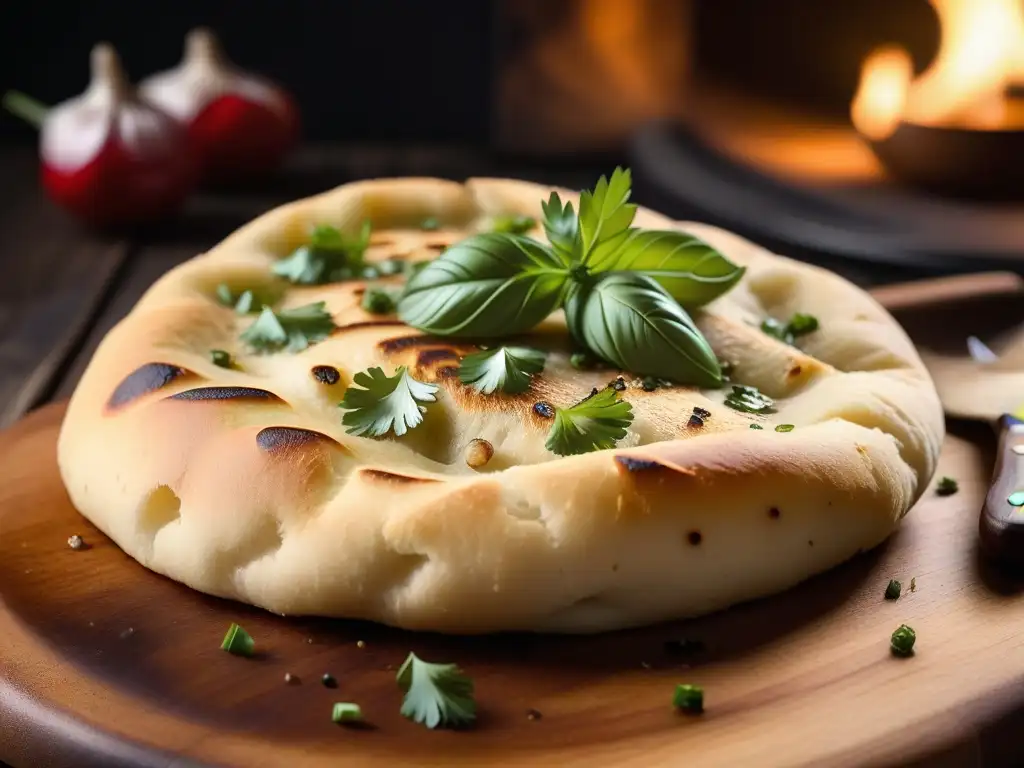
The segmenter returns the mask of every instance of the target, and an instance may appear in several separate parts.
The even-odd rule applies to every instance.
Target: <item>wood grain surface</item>
[[[1024,595],[985,571],[976,556],[977,515],[990,470],[987,429],[948,438],[939,473],[957,476],[961,492],[945,499],[929,492],[888,544],[784,594],[690,622],[592,637],[519,636],[455,638],[401,632],[363,623],[279,618],[229,602],[205,597],[141,568],[75,512],[64,493],[56,467],[54,446],[63,408],[48,405],[6,433],[0,448],[0,660],[0,757],[17,768],[218,765],[256,766],[401,765],[671,765],[688,755],[699,765],[902,765],[918,758],[949,765],[1005,764],[1024,755],[1024,743],[1012,736],[1024,697]],[[394,673],[410,650],[428,660],[459,663],[475,680],[481,716],[476,727],[466,732],[433,732],[402,719]],[[670,707],[673,686],[682,681],[705,686],[707,710],[702,716],[677,715]],[[240,622],[257,638],[258,657],[237,658],[218,650],[230,622]],[[359,702],[371,726],[355,730],[331,724],[330,709],[335,700]],[[904,622],[919,634],[914,657],[902,660],[889,655],[889,633]],[[882,599],[889,578],[903,581],[904,594],[896,603]],[[81,534],[91,547],[74,552],[66,542],[71,534]],[[320,685],[324,672],[338,678],[337,690]],[[300,676],[301,685],[284,684],[287,672]],[[543,716],[528,720],[531,707]]]

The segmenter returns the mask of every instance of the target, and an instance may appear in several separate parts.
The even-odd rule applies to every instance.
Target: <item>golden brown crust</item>
[[[778,399],[778,413],[764,418],[724,407],[725,392],[677,387],[648,392],[626,374],[622,396],[632,404],[636,419],[618,449],[559,459],[543,448],[550,421],[541,403],[566,406],[618,375],[616,371],[577,371],[568,364],[568,340],[560,314],[547,319],[526,341],[549,352],[546,367],[525,394],[482,396],[455,376],[459,359],[477,346],[425,336],[390,317],[369,316],[360,306],[362,282],[294,288],[272,278],[270,265],[302,243],[312,225],[325,224],[354,229],[368,216],[376,227],[367,258],[426,258],[501,214],[539,215],[550,188],[502,179],[362,181],[271,211],[159,280],[102,343],[72,399],[58,448],[62,474],[75,505],[143,565],[199,589],[287,613],[367,618],[405,627],[469,633],[508,629],[594,631],[696,614],[783,589],[884,540],[922,492],[934,471],[944,426],[934,388],[907,336],[867,294],[831,273],[771,254],[734,235],[702,224],[676,223],[641,208],[636,219],[640,226],[683,229],[702,237],[749,270],[737,288],[693,316],[718,354],[734,365],[734,378]],[[346,434],[337,405],[355,372],[377,365],[389,372],[400,365],[442,388],[421,425],[400,439],[369,440]],[[215,300],[216,285],[267,290],[286,307],[324,300],[340,328],[330,338],[296,354],[251,355],[237,339],[249,322]],[[822,329],[802,339],[798,350],[758,330],[764,317],[786,318],[798,311],[817,315]],[[236,366],[219,369],[208,358],[214,347],[231,352]],[[475,440],[488,444],[487,461],[466,462],[467,449]],[[438,232],[423,232],[415,225],[429,215],[443,222]],[[796,425],[791,433],[772,430],[780,422]]]

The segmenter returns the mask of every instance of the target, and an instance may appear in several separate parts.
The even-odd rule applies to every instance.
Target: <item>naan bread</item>
[[[683,229],[705,239],[749,271],[736,288],[693,316],[719,356],[733,364],[732,378],[777,399],[777,413],[763,418],[724,407],[725,390],[665,389],[647,393],[629,376],[624,396],[636,414],[628,435],[615,449],[560,459],[543,447],[550,423],[532,407],[538,400],[568,407],[618,373],[574,370],[568,363],[568,337],[561,315],[554,315],[524,341],[550,352],[545,369],[526,394],[481,396],[454,376],[460,356],[478,348],[431,337],[360,309],[361,281],[300,288],[271,278],[270,265],[306,241],[312,226],[327,223],[353,232],[367,216],[375,226],[368,258],[429,258],[471,232],[488,229],[495,214],[539,215],[550,188],[515,181],[478,179],[461,184],[432,178],[358,182],[271,211],[159,280],[100,345],[72,399],[58,444],[61,472],[74,505],[142,565],[206,593],[244,601],[276,612],[370,619],[401,627],[463,633],[514,630],[593,632],[700,614],[785,589],[884,541],[926,487],[936,467],[944,421],[934,387],[907,336],[872,297],[834,274],[774,255],[728,232],[701,224],[677,223],[641,208],[636,226]],[[347,435],[338,405],[354,373],[376,365],[391,373],[399,364],[442,387],[423,424],[402,438],[368,439]],[[237,337],[252,321],[217,303],[217,284],[277,290],[282,308],[324,299],[341,330],[301,353],[249,354]],[[785,321],[797,311],[816,315],[822,327],[792,348],[758,328],[767,316]],[[494,457],[476,470],[467,465],[465,451],[476,438],[490,442]],[[239,369],[216,368],[208,357],[212,347],[232,351]],[[420,231],[418,223],[431,215],[443,224],[437,232]],[[695,406],[711,412],[702,427],[689,424]],[[773,431],[781,423],[796,425],[791,433]]]

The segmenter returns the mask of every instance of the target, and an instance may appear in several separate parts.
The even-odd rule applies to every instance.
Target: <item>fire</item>
[[[874,140],[884,139],[894,131],[901,121],[933,126],[952,126],[981,130],[995,130],[1015,121],[1007,93],[1012,86],[1024,83],[1024,0],[930,0],[938,16],[942,36],[938,53],[929,68],[915,79],[909,54],[904,49],[888,47],[873,52],[863,64],[859,87],[851,106],[852,122],[862,134]]]

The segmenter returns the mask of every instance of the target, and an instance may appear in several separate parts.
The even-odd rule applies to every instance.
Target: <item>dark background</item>
[[[578,4],[569,0],[503,0],[447,0],[431,3],[412,0],[184,0],[148,2],[105,0],[93,2],[3,0],[0,4],[0,92],[13,86],[51,104],[77,94],[86,86],[88,51],[95,42],[108,39],[119,51],[130,76],[136,80],[178,63],[185,32],[200,24],[214,28],[232,60],[282,82],[298,98],[308,140],[438,141],[483,146],[492,139],[501,71],[539,35],[553,29],[572,29]],[[836,114],[845,113],[862,58],[878,43],[897,40],[912,50],[922,67],[935,50],[939,30],[927,0],[694,0],[690,33],[696,75],[765,97]],[[30,141],[34,133],[10,118],[0,118],[0,140]],[[516,10],[533,5],[532,25],[523,25]],[[572,75],[583,80],[594,76],[583,68]],[[615,109],[615,95],[610,93],[607,109]]]

